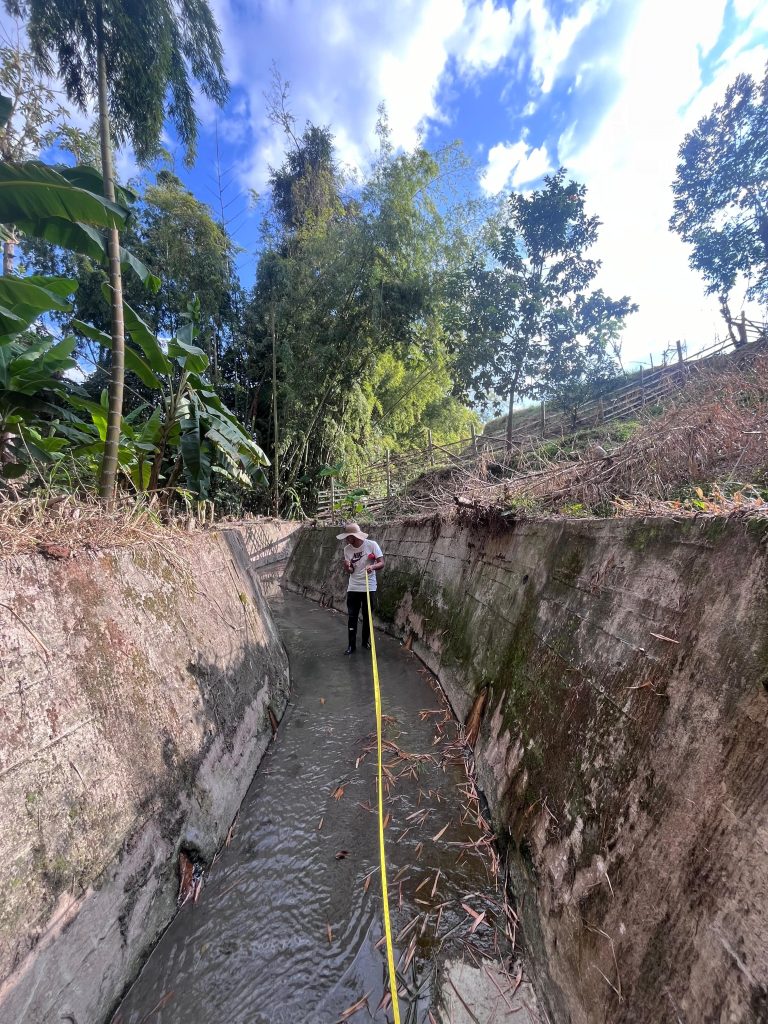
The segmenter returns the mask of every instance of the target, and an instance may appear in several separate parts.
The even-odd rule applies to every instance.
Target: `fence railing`
[[[427,447],[394,454],[387,452],[385,458],[371,463],[359,471],[355,481],[338,482],[331,478],[329,487],[319,492],[317,514],[318,520],[337,521],[349,518],[357,501],[363,507],[367,516],[374,514],[387,500],[398,494],[404,494],[414,481],[429,471],[467,465],[481,457],[507,451],[532,439],[562,437],[577,430],[613,421],[630,419],[650,406],[663,404],[665,399],[685,385],[690,374],[703,368],[711,360],[740,351],[755,342],[768,341],[768,325],[742,319],[732,322],[737,329],[735,348],[732,339],[716,342],[686,357],[677,343],[677,359],[649,371],[642,369],[622,387],[611,387],[578,408],[549,414],[545,401],[540,404],[538,417],[532,416],[510,434],[477,434],[473,428],[471,436],[443,445],[435,444],[429,431]],[[365,496],[355,499],[355,491],[366,491]]]

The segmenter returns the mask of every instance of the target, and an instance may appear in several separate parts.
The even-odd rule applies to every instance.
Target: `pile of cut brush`
[[[423,476],[407,496],[393,499],[383,511],[383,518],[395,519],[409,516],[450,512],[458,507],[487,508],[522,516],[614,516],[659,514],[768,516],[768,356],[761,355],[743,367],[730,365],[701,372],[673,395],[660,415],[645,414],[623,430],[607,427],[553,440],[530,439],[501,457],[483,457],[470,465]]]

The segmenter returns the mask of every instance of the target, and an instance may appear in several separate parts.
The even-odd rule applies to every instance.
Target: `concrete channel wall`
[[[62,560],[36,554],[0,559],[0,1020],[5,1024],[102,1024],[176,910],[179,850],[208,863],[222,843],[271,736],[269,712],[281,717],[289,688],[287,659],[253,572],[249,554],[279,548],[285,529],[267,523],[258,535],[234,530],[152,541],[115,551],[83,551]]]
[[[514,522],[476,517],[450,522],[427,520],[370,529],[386,553],[378,600],[379,621],[391,632],[411,639],[414,651],[438,674],[458,715],[463,718],[479,693],[487,696],[475,754],[480,778],[509,859],[534,980],[552,1021],[588,1024],[755,1024],[768,1020],[768,608],[766,549],[768,523],[648,520]],[[287,571],[286,587],[343,609],[345,585],[335,527],[303,531]]]

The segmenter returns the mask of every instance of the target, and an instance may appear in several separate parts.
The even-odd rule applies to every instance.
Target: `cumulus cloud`
[[[537,181],[553,169],[546,147],[531,148],[522,140],[513,144],[501,143],[494,146],[489,150],[487,163],[480,177],[480,183],[484,192],[489,195],[495,195],[508,188],[517,189]]]
[[[695,0],[644,0],[638,6],[633,28],[612,58],[620,81],[613,103],[587,144],[578,144],[573,129],[560,137],[558,157],[574,176],[588,185],[590,203],[603,220],[597,255],[605,261],[599,282],[613,295],[628,293],[640,304],[640,312],[630,319],[623,346],[630,359],[642,359],[680,338],[688,342],[689,352],[704,346],[724,332],[716,301],[705,298],[702,280],[688,267],[688,249],[668,228],[678,149],[685,135],[719,98],[738,70],[759,70],[768,55],[764,45],[752,46],[736,65],[726,58],[716,65],[712,82],[704,86],[704,60],[720,38],[727,0],[700,3]],[[741,40],[742,51],[748,46],[748,39]]]
[[[465,70],[486,72],[494,68],[508,56],[516,39],[522,34],[528,15],[529,4],[526,0],[514,4],[512,10],[491,0],[484,0],[479,4],[469,7],[455,42],[457,58]]]
[[[295,0],[289,6],[277,0],[264,0],[255,16],[247,17],[241,0],[213,0],[222,31],[229,74],[237,94],[246,96],[247,112],[237,117],[247,122],[251,148],[243,163],[243,174],[250,186],[263,187],[270,158],[281,149],[280,136],[267,121],[263,93],[268,89],[270,65],[274,57],[283,76],[291,82],[291,105],[300,124],[306,119],[334,126],[342,161],[360,168],[372,149],[378,104],[385,101],[394,146],[409,148],[447,117],[439,102],[440,90],[466,79],[484,75],[508,62],[526,70],[531,82],[542,94],[548,92],[564,69],[578,37],[611,0],[583,0],[569,15],[555,19],[546,0],[516,0],[512,5],[499,0],[393,0],[384,8],[378,0],[327,0],[322,6],[311,0]],[[200,115],[207,125],[216,113],[204,103]],[[234,139],[235,131],[231,125],[225,129]]]
[[[241,168],[248,184],[262,188],[271,162],[278,161],[283,141],[267,120],[264,93],[269,87],[270,65],[274,58],[283,77],[291,83],[290,105],[300,126],[306,120],[333,125],[342,162],[360,168],[373,148],[378,104],[385,100],[394,146],[411,147],[418,141],[429,121],[439,121],[442,117],[437,98],[450,59],[454,54],[454,41],[465,19],[468,0],[392,0],[385,8],[376,0],[359,0],[355,4],[334,0],[319,5],[313,0],[296,0],[290,6],[276,0],[265,0],[255,17],[247,18],[238,0],[215,0],[215,9],[222,31],[229,74],[235,89],[246,97],[251,148]]]

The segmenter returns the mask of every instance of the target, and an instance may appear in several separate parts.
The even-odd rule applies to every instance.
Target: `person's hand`
[[[353,572],[353,567],[350,561],[345,560],[344,563],[344,568],[347,573],[350,574]]]

